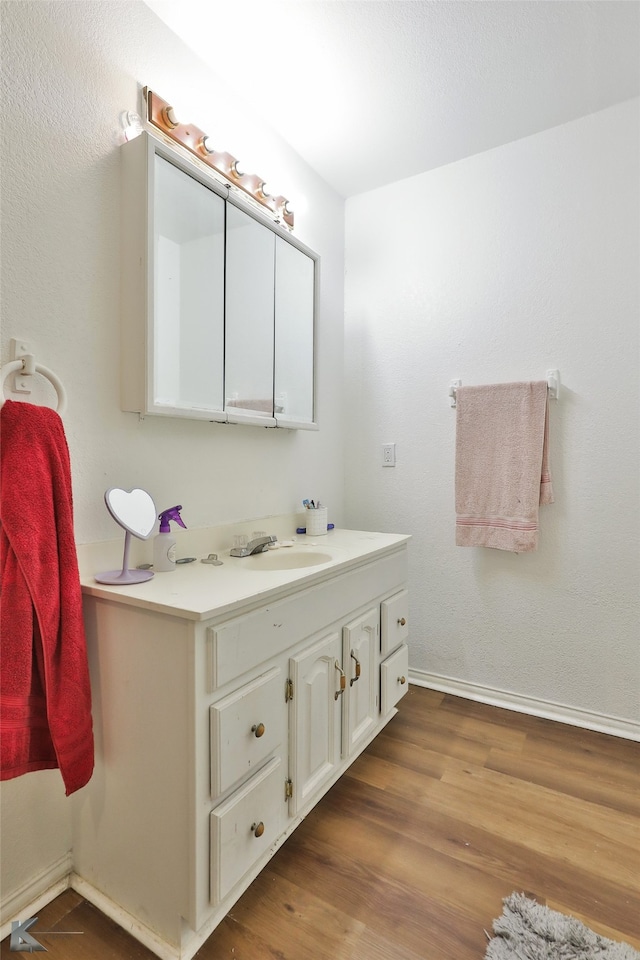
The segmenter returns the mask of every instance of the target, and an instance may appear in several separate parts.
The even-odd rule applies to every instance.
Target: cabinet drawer
[[[283,830],[286,807],[284,791],[284,772],[279,758],[274,758],[246,784],[210,814],[211,854],[211,899],[214,904],[220,902],[251,868]]]
[[[406,643],[408,638],[408,590],[403,590],[381,603],[381,653],[383,658],[402,643]]]
[[[406,693],[408,689],[408,647],[404,645],[387,658],[381,665],[381,712],[383,716],[390,712],[397,703]]]
[[[263,763],[282,741],[286,709],[284,701],[284,685],[280,669],[274,668],[216,703],[210,707],[211,794],[214,799]]]

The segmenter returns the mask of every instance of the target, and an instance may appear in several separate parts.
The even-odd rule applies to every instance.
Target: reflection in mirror
[[[224,199],[156,154],[154,186],[154,342],[153,346],[154,364],[153,402],[160,405],[221,411],[223,407],[224,281]]]
[[[245,414],[273,418],[273,370],[274,248],[275,234],[262,224],[229,203],[227,207],[225,388],[225,407],[229,413]]]
[[[105,503],[113,519],[126,530],[122,569],[106,571],[95,576],[97,582],[108,584],[127,584],[143,582],[152,578],[153,572],[146,570],[129,570],[130,539],[132,534],[140,539],[147,540],[153,532],[156,522],[156,508],[153,500],[147,492],[138,488],[128,491],[118,488],[110,488],[105,493]]]
[[[275,303],[275,393],[276,415],[279,419],[311,423],[314,418],[314,297],[315,261],[309,256],[281,238],[276,237]]]

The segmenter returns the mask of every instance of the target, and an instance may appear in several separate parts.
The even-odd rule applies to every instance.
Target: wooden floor
[[[605,936],[640,947],[640,744],[506,711],[412,686],[395,718],[304,821],[197,954],[198,960],[482,960],[492,920],[502,912],[502,899],[514,891],[523,892],[557,910],[574,915]],[[40,911],[33,932],[55,960],[152,960],[153,955],[71,890]],[[84,931],[76,936],[45,936],[38,931],[57,929]],[[6,939],[0,949],[1,957],[16,956]]]

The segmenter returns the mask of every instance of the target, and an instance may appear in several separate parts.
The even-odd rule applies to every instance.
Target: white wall
[[[104,506],[103,491],[111,486],[148,488],[159,508],[180,501],[187,526],[195,527],[294,511],[304,496],[318,496],[332,506],[332,520],[341,523],[343,490],[342,435],[343,276],[344,202],[280,139],[260,123],[142,2],[74,2],[2,2],[3,116],[2,362],[8,362],[11,336],[30,340],[38,361],[54,370],[68,390],[68,411],[64,419],[71,454],[77,543],[83,543],[120,536]],[[139,89],[146,85],[177,106],[183,119],[194,121],[252,172],[257,172],[298,207],[295,235],[322,256],[319,339],[319,432],[298,432],[139,417],[119,411],[119,224],[121,112],[140,109]],[[65,855],[69,847],[68,805],[57,770],[3,783],[3,899]],[[38,403],[54,401],[45,385],[30,398]]]
[[[472,691],[505,691],[525,700],[557,703],[574,711],[633,721],[640,731],[639,554],[639,166],[638,101],[633,101],[347,201],[346,235],[347,517],[348,525],[411,533],[411,667],[434,682],[450,678]],[[556,503],[541,509],[540,551],[527,555],[454,547],[454,464],[455,416],[447,395],[451,378],[470,384],[544,378],[549,367],[561,370],[562,396],[551,408],[551,463]],[[397,467],[381,468],[381,443],[397,442]]]

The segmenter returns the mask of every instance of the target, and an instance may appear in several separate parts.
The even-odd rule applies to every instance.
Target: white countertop
[[[400,549],[411,538],[407,535],[336,529],[318,537],[297,535],[293,546],[283,546],[262,556],[235,558],[230,556],[228,547],[216,550],[211,544],[216,542],[214,531],[193,531],[189,542],[179,543],[178,556],[197,556],[196,562],[178,565],[175,571],[155,574],[151,580],[138,584],[115,586],[97,583],[95,573],[121,565],[124,534],[119,546],[119,561],[113,562],[117,542],[85,545],[78,548],[83,594],[193,620],[202,620],[233,612],[254,601],[260,602],[287,595],[291,586],[298,588],[316,583],[342,573],[364,561],[371,561]],[[294,563],[294,557],[309,553],[329,555],[329,559],[316,565],[283,569],[267,569],[268,564],[277,563],[280,556],[283,563]],[[200,561],[211,552],[217,552],[222,565],[205,564]],[[131,567],[140,561],[140,548],[137,557],[132,549]],[[274,528],[262,520],[258,523],[271,533]]]

